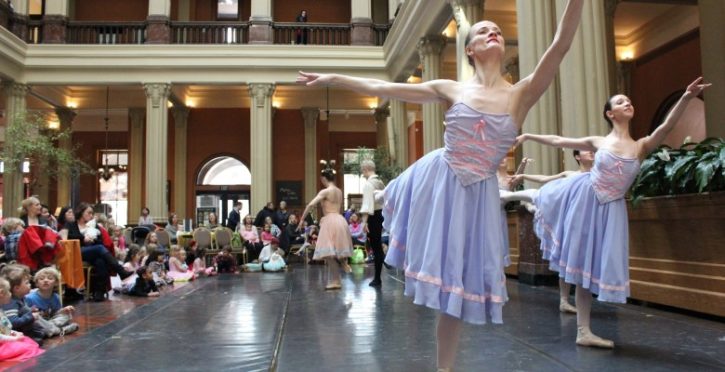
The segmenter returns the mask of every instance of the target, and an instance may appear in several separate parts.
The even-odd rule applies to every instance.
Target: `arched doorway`
[[[251,174],[249,168],[239,160],[230,156],[215,156],[202,165],[196,177],[196,225],[201,226],[205,224],[210,213],[215,213],[220,223],[226,226],[226,221],[235,201],[242,201],[241,215],[244,216],[249,213]]]

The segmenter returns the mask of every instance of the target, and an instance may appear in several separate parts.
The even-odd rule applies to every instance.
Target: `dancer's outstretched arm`
[[[638,141],[642,144],[642,153],[639,157],[644,157],[656,149],[674,128],[676,123],[678,122],[691,99],[698,96],[703,90],[712,84],[702,84],[703,77],[699,77],[687,87],[686,91],[672,109],[663,122],[652,134],[643,138]]]
[[[517,137],[515,147],[526,141],[532,141],[555,147],[574,149],[585,151],[596,151],[601,145],[602,141],[604,141],[604,137],[598,136],[594,136],[578,138],[571,138],[554,135],[546,135],[526,134],[526,133]]]
[[[304,221],[307,215],[310,211],[310,210],[316,206],[323,200],[324,200],[327,194],[327,189],[320,191],[314,199],[308,204],[307,205],[301,216],[299,221],[303,221]],[[302,223],[300,222],[297,231],[301,231],[302,227]]]
[[[530,108],[534,105],[549,86],[554,78],[564,57],[570,48],[581,19],[583,4],[583,0],[569,0],[569,1],[558,26],[556,34],[552,43],[540,60],[532,74],[523,79],[515,85],[522,87],[521,103],[517,116],[523,119]]]
[[[533,175],[523,174],[515,175],[510,182],[513,185],[517,185],[523,181],[527,181],[539,183],[543,184],[558,179],[566,177],[573,173],[573,171],[566,171],[553,175]]]
[[[366,95],[397,99],[403,101],[417,103],[439,102],[452,101],[451,97],[455,97],[455,88],[458,83],[451,80],[432,80],[418,84],[398,83],[393,83],[377,79],[361,78],[338,74],[309,73],[300,71],[296,81],[298,83],[302,83],[308,86],[340,86]]]

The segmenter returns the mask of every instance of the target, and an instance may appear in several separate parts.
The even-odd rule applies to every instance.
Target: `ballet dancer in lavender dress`
[[[468,81],[434,80],[416,84],[392,83],[380,80],[339,75],[300,72],[297,81],[310,86],[340,86],[364,94],[418,103],[445,102],[451,105],[446,114],[445,147],[430,152],[389,183],[384,192],[384,226],[391,236],[386,262],[405,271],[405,294],[414,298],[413,302],[439,311],[436,335],[438,369],[449,370],[454,364],[463,322],[482,324],[489,319],[494,323],[502,323],[502,307],[507,299],[503,266],[503,241],[496,169],[515,139],[527,114],[551,83],[571,43],[580,22],[583,0],[569,0],[552,44],[531,74],[512,86],[501,74],[505,48],[501,29],[493,22],[483,21],[473,25],[466,39],[465,53],[475,69],[475,75]]]
[[[641,160],[655,150],[677,123],[690,100],[700,94],[710,84],[702,84],[701,77],[688,86],[685,92],[661,125],[650,135],[635,141],[629,134],[630,122],[634,114],[634,109],[629,98],[621,94],[611,97],[604,106],[604,117],[612,130],[606,137],[596,136],[573,139],[550,135],[523,134],[517,138],[517,143],[529,140],[552,146],[590,151],[596,151],[594,165],[590,172],[568,177],[549,187],[542,188],[535,199],[538,211],[535,217],[536,231],[540,238],[544,255],[550,262],[550,269],[558,272],[565,282],[576,285],[577,331],[576,344],[584,346],[613,348],[613,341],[598,337],[591,332],[590,321],[592,293],[597,294],[600,301],[624,303],[629,294],[628,258],[628,219],[624,196],[639,172]]]

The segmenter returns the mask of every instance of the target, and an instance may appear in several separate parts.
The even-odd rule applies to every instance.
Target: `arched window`
[[[251,185],[251,174],[249,168],[240,161],[234,158],[227,156],[220,156],[208,161],[201,169],[197,178],[197,185]]]

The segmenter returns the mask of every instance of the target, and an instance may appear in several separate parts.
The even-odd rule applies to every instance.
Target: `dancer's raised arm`
[[[338,74],[309,73],[300,71],[296,81],[298,83],[303,83],[308,86],[337,86],[347,88],[356,92],[368,95],[396,99],[408,102],[419,103],[452,101],[451,97],[455,97],[454,89],[457,83],[451,80],[435,80],[424,82],[419,84],[397,83],[393,83],[377,79],[365,78],[361,78]]]
[[[325,190],[320,191],[313,200],[308,203],[302,214],[300,218],[300,221],[304,221],[307,215],[310,211],[313,208],[318,205],[321,201],[325,199],[327,194],[327,189],[323,189]],[[297,231],[301,231],[302,227],[302,223],[300,223],[297,229]]]
[[[600,146],[605,137],[595,136],[576,138],[571,138],[554,135],[521,134],[523,135],[518,136],[516,140],[516,146],[517,146],[526,141],[531,141],[559,148],[566,148],[587,151],[596,151]]]
[[[557,29],[553,42],[544,54],[533,72],[528,76],[516,84],[522,88],[521,103],[519,107],[519,117],[524,117],[531,107],[535,104],[551,83],[556,74],[563,59],[571,45],[581,19],[583,4],[583,0],[569,0],[566,8]]]
[[[638,140],[642,145],[642,151],[641,158],[655,150],[664,140],[668,134],[672,131],[684,112],[691,99],[698,96],[703,90],[712,84],[702,84],[703,77],[699,77],[687,87],[685,92],[671,110],[661,125],[650,135]]]

